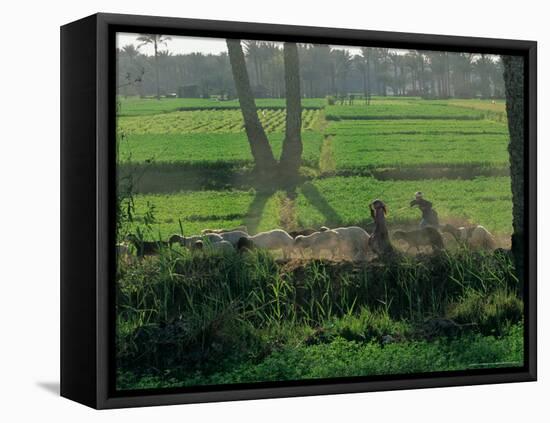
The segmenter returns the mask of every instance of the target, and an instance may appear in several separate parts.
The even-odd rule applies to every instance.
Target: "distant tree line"
[[[383,48],[361,48],[359,54],[353,54],[348,50],[336,48],[326,45],[300,44],[298,48],[302,93],[304,97],[363,95],[421,96],[427,98],[496,98],[504,98],[503,66],[500,57],[481,54],[410,50],[406,51]],[[217,55],[197,53],[185,54],[173,54],[166,48],[169,37],[141,35],[139,45],[128,44],[117,50],[120,94],[145,96],[178,95],[186,97],[200,97],[219,96],[223,98],[236,98],[236,93],[228,53],[222,53]],[[285,96],[284,55],[282,44],[264,41],[243,41],[243,49],[252,90],[256,98],[272,97],[280,98]],[[139,48],[147,43],[155,46],[155,54],[151,56],[143,54]]]

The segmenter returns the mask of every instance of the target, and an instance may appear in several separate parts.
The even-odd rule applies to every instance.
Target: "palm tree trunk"
[[[366,70],[367,84],[366,95],[368,99],[368,97],[370,93],[371,80],[370,63],[370,58],[368,58],[366,64]]]
[[[227,39],[227,44],[230,62],[235,85],[245,126],[247,136],[255,163],[256,169],[262,173],[267,173],[275,168],[276,162],[266,135],[258,116],[255,102],[251,88],[243,51],[240,40]]]
[[[425,84],[424,77],[425,71],[424,64],[424,60],[422,56],[421,61],[421,71],[419,77],[420,89],[423,97],[425,94],[425,89],[424,82]]]
[[[523,58],[516,56],[502,56],[504,67],[504,76],[506,100],[506,108],[510,138],[509,148],[511,183],[513,203],[513,223],[512,250],[518,277],[523,278],[524,260],[524,147],[524,67]]]
[[[260,73],[258,59],[255,55],[253,61],[254,65],[256,80],[256,86],[259,86],[260,84]]]
[[[286,127],[285,138],[283,142],[280,164],[281,174],[290,178],[298,176],[303,148],[301,138],[301,100],[300,81],[298,52],[296,44],[288,42],[284,44],[284,59],[285,79],[286,101]]]
[[[398,90],[398,69],[396,64],[394,64],[394,96],[398,96],[399,95]]]
[[[159,74],[158,53],[158,47],[156,39],[155,38],[154,45],[154,54],[155,60],[156,80],[156,85],[157,97],[156,95],[157,100],[160,100],[160,78]]]

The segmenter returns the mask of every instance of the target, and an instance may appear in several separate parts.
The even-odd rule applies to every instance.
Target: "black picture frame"
[[[61,395],[96,409],[344,393],[532,381],[537,378],[536,273],[536,177],[537,43],[532,41],[479,38],[296,26],[111,14],[98,13],[61,27]],[[525,250],[525,365],[521,368],[476,370],[401,376],[387,376],[244,385],[116,392],[112,382],[114,375],[113,345],[114,327],[114,210],[115,180],[114,141],[115,87],[114,82],[115,32],[154,33],[228,38],[310,42],[316,43],[518,55],[525,58],[525,225],[526,229]]]

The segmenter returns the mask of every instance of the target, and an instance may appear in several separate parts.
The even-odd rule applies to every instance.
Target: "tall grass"
[[[153,369],[177,369],[184,374],[198,370],[202,372],[217,371],[229,360],[241,363],[262,358],[284,345],[307,342],[317,343],[322,336],[364,342],[379,341],[383,335],[414,337],[425,320],[447,316],[452,317],[463,327],[486,334],[502,335],[513,324],[522,320],[522,301],[517,297],[520,290],[510,259],[504,254],[490,255],[479,254],[466,250],[434,256],[398,257],[386,262],[360,265],[315,261],[299,264],[278,265],[269,253],[258,251],[247,254],[192,253],[184,250],[166,250],[160,257],[147,258],[129,265],[119,262],[117,290],[117,354],[120,368],[144,373]],[[475,303],[471,296],[482,298],[482,304]],[[289,335],[293,330],[302,335]]]

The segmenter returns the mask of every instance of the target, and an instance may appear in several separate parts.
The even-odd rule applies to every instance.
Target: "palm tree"
[[[451,55],[451,61],[453,72],[453,79],[454,95],[458,97],[469,98],[473,96],[471,79],[473,60],[474,55],[471,53],[459,53]]]
[[[484,54],[481,54],[475,63],[475,67],[480,79],[480,85],[479,85],[482,97],[485,98],[489,98],[491,94],[490,74],[493,63],[490,57]]]
[[[513,202],[513,223],[512,250],[518,277],[523,277],[524,255],[524,78],[524,67],[523,58],[519,56],[502,56],[504,68],[504,77],[506,100],[506,108],[510,138],[509,148],[510,162],[511,183]]]
[[[131,60],[135,59],[139,54],[139,52],[137,48],[132,44],[129,44],[122,47],[121,52],[123,54],[129,58]]]
[[[447,88],[446,80],[447,70],[446,62],[445,53],[439,52],[431,52],[426,55],[428,55],[432,77],[432,85],[433,95],[442,98],[446,98],[449,94]]]
[[[138,49],[144,46],[149,44],[153,45],[154,49],[154,55],[156,74],[156,80],[157,100],[160,100],[160,79],[159,72],[158,57],[159,51],[158,49],[160,45],[167,45],[167,41],[171,40],[171,37],[159,34],[142,34],[136,39],[142,43],[138,45]]]
[[[214,56],[216,65],[213,71],[215,75],[215,79],[217,82],[218,87],[220,87],[222,99],[226,96],[228,96],[228,86],[230,85],[227,79],[227,75],[228,75],[230,71],[229,64],[229,58],[226,52],[223,52],[218,55]]]
[[[269,66],[267,66],[265,71],[262,75],[265,79],[269,81],[271,95],[281,98],[284,97],[284,61],[283,52],[276,46],[272,51],[272,56],[269,61]]]
[[[243,42],[245,49],[246,54],[253,63],[255,76],[255,81],[257,86],[261,85],[261,72],[260,67],[261,53],[260,49],[262,44],[258,41],[248,40]]]
[[[240,40],[227,39],[226,41],[235,85],[238,95],[248,140],[255,163],[256,170],[263,181],[270,177],[270,182],[277,182],[272,179],[275,171],[279,170],[279,175],[283,177],[283,182],[291,182],[297,177],[302,155],[301,128],[301,97],[298,52],[296,43],[285,43],[283,48],[284,64],[284,73],[287,111],[285,137],[279,166],[275,159],[263,127],[258,117],[257,110],[251,87],[243,51]]]
[[[294,43],[284,42],[284,49],[285,88],[286,98],[286,119],[285,138],[284,138],[280,163],[281,172],[287,181],[298,175],[303,148],[301,138],[301,95],[300,82],[299,61],[297,45]]]
[[[117,50],[117,66],[119,70],[119,81],[125,81],[117,86],[121,94],[127,96],[141,91],[142,78],[145,71],[139,59],[139,52],[133,44],[128,44]]]
[[[361,74],[362,78],[363,93],[366,99],[368,97],[369,85],[369,62],[370,54],[368,48],[361,48],[361,55],[354,56],[353,60],[354,66],[359,73]]]
[[[405,66],[410,69],[411,79],[411,88],[413,95],[417,95],[423,93],[423,84],[422,80],[423,76],[423,55],[416,50],[413,50],[404,55]]]
[[[401,80],[399,70],[403,71],[402,70],[403,66],[403,59],[401,55],[397,53],[393,52],[394,53],[389,53],[389,59],[393,67],[393,81],[392,85],[393,91],[393,95],[396,96],[400,94],[400,90],[399,89],[401,85]],[[401,75],[402,77],[402,72]]]
[[[390,50],[387,48],[372,48],[372,55],[375,78],[377,85],[377,91],[379,95],[385,96],[387,95],[386,88],[388,83],[390,79],[388,74],[390,61]]]
[[[255,101],[251,87],[243,51],[240,40],[228,39],[226,41],[235,85],[240,104],[247,136],[256,168],[260,174],[269,174],[276,166],[276,162],[263,127],[258,117]]]
[[[309,44],[302,44],[298,46],[299,50],[301,71],[301,75],[303,80],[304,93],[306,97],[315,97],[315,83],[318,77],[319,69],[315,65],[313,61],[313,45]]]
[[[341,85],[338,90],[338,94],[347,95],[347,79],[349,74],[351,70],[352,62],[352,58],[350,53],[348,50],[334,49],[330,51],[333,58],[334,64],[334,76],[341,81]]]

